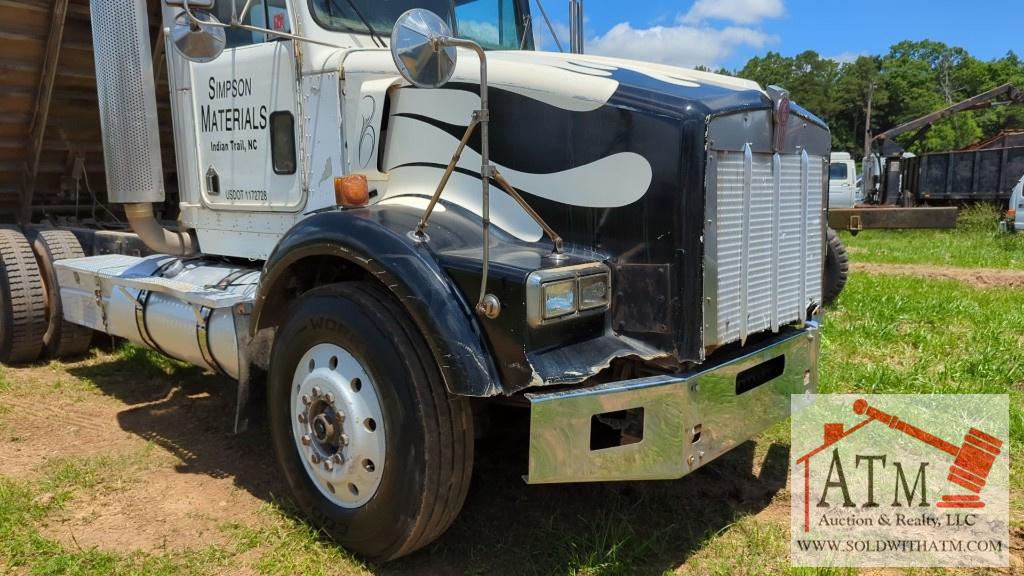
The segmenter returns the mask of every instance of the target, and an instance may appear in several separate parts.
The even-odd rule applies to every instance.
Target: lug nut
[[[334,463],[330,460],[325,460],[323,463],[324,469],[328,472],[329,472],[333,471],[334,465]]]
[[[309,396],[310,395],[304,394],[301,399],[303,403],[303,404],[308,405],[311,403],[311,400]]]
[[[340,424],[344,422],[346,418],[346,416],[344,412],[340,411],[336,412],[336,422]]]
[[[314,452],[311,456],[311,461],[315,466],[315,464],[319,464],[321,460],[320,455]]]
[[[312,395],[315,397],[320,397],[322,393],[321,389],[318,387],[314,387],[312,390]]]
[[[298,421],[301,423],[307,423],[308,419],[306,413],[303,412],[298,414]]]
[[[344,456],[340,453],[336,453],[333,457],[334,462],[340,465],[344,464],[345,460]]]
[[[325,399],[328,403],[333,405],[335,402],[335,396],[331,393],[328,392],[325,396]]]
[[[311,437],[307,434],[308,435],[303,435],[301,438],[301,443],[305,446],[309,446],[311,443]]]
[[[342,446],[348,446],[349,444],[349,439],[347,435],[347,434],[342,433],[339,437],[340,442]]]

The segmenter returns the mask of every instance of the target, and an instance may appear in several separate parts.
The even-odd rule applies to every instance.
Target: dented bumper
[[[816,391],[819,327],[811,322],[802,330],[782,335],[740,355],[720,360],[691,373],[657,376],[542,394],[526,394],[531,403],[531,424],[528,484],[598,481],[672,479],[682,477],[789,416],[791,395]],[[621,423],[621,441],[605,448],[606,443],[594,443],[600,433],[607,441],[607,431],[599,428]]]

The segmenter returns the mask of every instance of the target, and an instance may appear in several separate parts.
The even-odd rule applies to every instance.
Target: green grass
[[[370,574],[365,565],[325,538],[310,526],[276,504],[270,503],[261,511],[265,521],[259,528],[237,523],[228,524],[224,528],[232,537],[235,553],[242,553],[257,550],[261,553],[253,566],[258,573],[273,576],[288,576],[299,574],[314,576],[324,576],[336,574]]]
[[[827,315],[823,336],[821,387],[822,392],[918,393],[1009,393],[1011,397],[1011,443],[1017,446],[1024,444],[1024,302],[1024,291],[998,288],[976,289],[955,281],[926,281],[918,278],[854,273],[836,308]]]
[[[941,266],[1024,269],[1024,234],[1002,234],[997,229],[998,210],[992,205],[979,205],[961,210],[958,226],[955,230],[864,231],[855,236],[847,232],[840,232],[841,237],[849,252],[851,261],[893,264],[923,264]]]
[[[731,576],[789,574],[797,576],[853,576],[857,571],[846,568],[806,568],[794,569],[789,564],[789,534],[783,524],[765,522],[749,516],[741,519],[708,538],[700,552],[691,557],[682,571],[686,575],[717,576]]]

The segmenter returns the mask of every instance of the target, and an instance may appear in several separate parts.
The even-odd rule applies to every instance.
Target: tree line
[[[847,151],[859,158],[863,152],[869,107],[871,117],[868,132],[876,134],[1008,82],[1024,90],[1024,62],[1012,50],[1002,58],[986,61],[973,57],[965,49],[934,41],[902,41],[892,46],[887,54],[880,56],[861,56],[850,62],[839,62],[809,50],[789,58],[774,52],[750,59],[743,68],[730,74],[756,81],[763,85],[777,84],[790,91],[792,100],[816,114],[828,123],[832,132],[834,151]],[[987,109],[961,113],[934,125],[923,137],[907,149],[916,153],[959,149],[995,135],[1004,129],[1024,128],[1024,106],[995,106]],[[913,134],[905,134],[900,140],[906,143]]]

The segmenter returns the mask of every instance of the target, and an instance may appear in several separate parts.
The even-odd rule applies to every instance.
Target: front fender
[[[254,305],[252,327],[253,334],[270,325],[268,308],[283,305],[274,295],[288,282],[291,271],[308,259],[327,257],[337,258],[359,268],[389,290],[409,314],[425,338],[440,369],[449,392],[458,395],[482,397],[497,395],[503,388],[479,324],[464,296],[438,264],[428,245],[413,241],[406,233],[415,227],[417,213],[398,207],[373,206],[362,209],[324,212],[308,217],[297,224],[280,240],[264,266]]]

